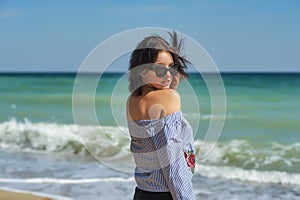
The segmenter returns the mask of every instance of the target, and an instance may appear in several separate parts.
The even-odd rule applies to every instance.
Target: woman
[[[171,36],[171,45],[161,37],[156,35],[144,38],[138,45],[131,55],[129,71],[129,89],[131,93],[127,101],[127,114],[128,126],[131,138],[131,149],[136,163],[135,178],[137,185],[134,196],[134,200],[162,199],[165,200],[171,199],[178,200],[191,200],[195,199],[192,186],[192,176],[195,160],[192,129],[188,122],[182,117],[180,96],[175,90],[179,81],[187,76],[184,70],[189,62],[184,57],[179,55],[182,44],[182,40],[178,43],[176,31]]]

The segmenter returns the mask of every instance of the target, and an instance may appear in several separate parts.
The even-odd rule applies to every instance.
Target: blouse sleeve
[[[189,169],[186,160],[184,156],[184,146],[182,128],[182,119],[171,120],[168,118],[166,118],[161,125],[156,128],[159,128],[156,133],[157,133],[153,138],[154,143],[158,156],[159,163],[165,180],[170,190],[172,196],[174,200],[194,200],[195,198],[193,193],[192,182],[192,173]]]

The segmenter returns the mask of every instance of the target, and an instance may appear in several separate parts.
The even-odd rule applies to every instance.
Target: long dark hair
[[[143,86],[143,82],[140,73],[144,70],[144,66],[147,64],[154,63],[157,59],[158,55],[161,51],[165,51],[169,52],[172,56],[175,65],[179,66],[178,70],[180,74],[180,78],[181,80],[188,77],[188,76],[184,70],[187,68],[187,64],[190,64],[190,62],[179,54],[182,48],[183,43],[183,39],[178,41],[177,34],[174,30],[173,34],[169,32],[170,37],[171,45],[164,39],[158,35],[149,36],[144,38],[137,46],[135,50],[131,54],[129,70],[129,90],[132,95],[136,96],[141,95],[141,87]]]

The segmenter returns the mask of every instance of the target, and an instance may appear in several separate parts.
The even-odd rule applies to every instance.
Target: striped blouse
[[[163,118],[152,120],[143,120],[129,121],[128,126],[131,138],[131,145],[130,147],[136,164],[135,173],[135,178],[138,188],[142,190],[154,192],[170,192],[174,200],[194,200],[195,198],[192,186],[192,171],[194,167],[194,158],[193,133],[192,128],[182,115],[182,112],[175,112]]]

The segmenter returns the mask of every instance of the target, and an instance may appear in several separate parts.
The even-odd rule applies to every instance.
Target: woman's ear
[[[141,77],[144,78],[145,78],[148,71],[147,69],[143,69],[140,74]]]

